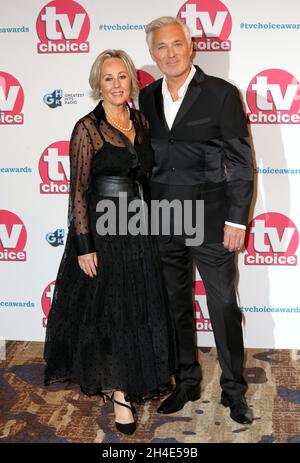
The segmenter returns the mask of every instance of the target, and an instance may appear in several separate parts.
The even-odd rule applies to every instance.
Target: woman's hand
[[[78,263],[82,271],[87,275],[92,278],[97,275],[97,271],[96,268],[98,265],[98,260],[96,252],[92,252],[94,253],[85,254],[85,255],[78,256]]]

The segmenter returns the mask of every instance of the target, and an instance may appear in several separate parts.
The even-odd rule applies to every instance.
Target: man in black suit
[[[192,295],[193,261],[197,266],[206,290],[208,307],[222,373],[220,381],[222,390],[221,403],[230,407],[230,417],[239,423],[248,424],[252,423],[252,415],[244,396],[247,386],[242,374],[244,353],[241,313],[237,305],[235,289],[235,252],[243,246],[253,186],[253,171],[247,123],[237,88],[224,80],[207,75],[191,62],[192,42],[188,28],[174,17],[163,17],[151,22],[146,28],[147,40],[151,56],[165,76],[144,89],[140,96],[140,108],[149,120],[151,141],[154,152],[155,162],[151,183],[152,200],[191,200],[195,206],[197,198],[204,201],[204,240],[201,245],[191,246],[186,244],[185,236],[172,233],[167,237],[160,237],[159,242],[164,274],[169,300],[174,312],[178,347],[179,367],[176,377],[176,390],[159,406],[158,413],[174,413],[181,409],[187,402],[199,399],[201,374],[196,355]]]

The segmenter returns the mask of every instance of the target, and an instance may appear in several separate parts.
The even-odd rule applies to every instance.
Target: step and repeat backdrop
[[[194,42],[195,62],[206,72],[226,79],[239,87],[244,104],[254,145],[256,192],[250,219],[246,250],[238,255],[239,275],[237,291],[243,315],[246,347],[300,348],[299,272],[300,180],[300,63],[299,56],[300,22],[300,2],[296,0],[238,0],[151,0],[116,0],[109,2],[102,0],[23,0],[0,0],[0,283],[0,337],[7,340],[24,340],[43,341],[58,267],[66,239],[69,178],[69,138],[75,122],[94,107],[96,102],[90,98],[88,78],[91,65],[98,54],[106,48],[122,48],[130,54],[137,68],[142,87],[161,76],[150,57],[145,40],[145,25],[156,17],[164,15],[176,16],[190,27]],[[200,276],[195,273],[195,325],[199,346],[214,346],[214,341],[206,301],[205,290]]]

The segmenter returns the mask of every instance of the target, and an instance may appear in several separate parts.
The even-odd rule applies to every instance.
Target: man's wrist
[[[225,224],[230,226],[244,230],[246,230],[246,226],[241,224],[233,223],[234,222],[225,221]]]

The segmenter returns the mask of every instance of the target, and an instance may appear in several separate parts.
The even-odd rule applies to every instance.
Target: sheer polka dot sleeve
[[[70,142],[70,206],[71,220],[73,220],[76,235],[74,236],[74,240],[78,255],[88,254],[95,251],[89,227],[88,204],[88,191],[90,180],[90,171],[91,161],[94,151],[93,145],[88,131],[83,121],[79,121],[76,125],[73,131]]]

